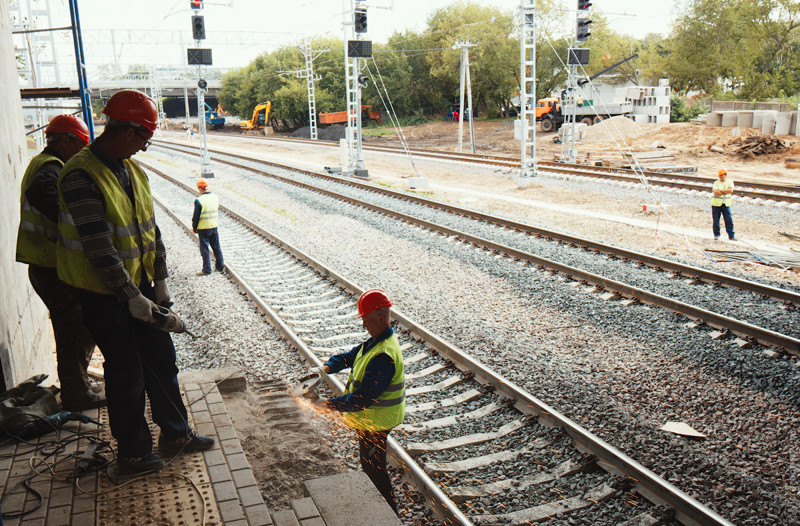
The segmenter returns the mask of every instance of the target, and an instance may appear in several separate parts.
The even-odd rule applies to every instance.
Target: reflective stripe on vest
[[[731,208],[732,202],[732,198],[731,194],[727,194],[724,199],[721,197],[716,196],[712,196],[712,200],[711,205],[718,207],[724,205]],[[733,190],[733,184],[730,179],[726,179],[725,183],[717,179],[712,186],[714,190]]]
[[[388,387],[373,404],[361,411],[344,413],[343,418],[346,424],[353,428],[375,431],[390,429],[398,425],[403,421],[405,413],[405,393],[403,360],[396,334],[376,345],[363,355],[363,346],[357,355],[344,394],[349,394],[355,391],[362,382],[368,363],[376,356],[381,353],[386,353],[394,361],[395,373]]]
[[[197,198],[201,205],[201,212],[197,228],[198,230],[205,229],[217,228],[218,224],[218,214],[219,202],[216,195],[209,193],[203,193]]]
[[[16,260],[22,262],[49,268],[56,268],[56,252],[57,224],[45,216],[29,202],[25,194],[30,187],[38,173],[45,164],[57,161],[62,168],[64,164],[58,157],[44,153],[40,153],[31,160],[22,179],[20,202],[20,221],[16,249]]]
[[[135,285],[141,284],[143,270],[148,280],[153,280],[156,245],[156,227],[149,183],[146,176],[137,163],[129,159],[123,161],[131,179],[135,202],[135,210],[128,196],[111,170],[91,152],[88,145],[66,163],[59,177],[59,213],[57,253],[57,266],[59,278],[66,283],[75,287],[104,294],[113,294],[96,272],[83,251],[83,246],[71,215],[66,206],[61,189],[63,176],[76,170],[82,170],[89,174],[103,196],[106,210],[106,222],[111,234],[112,243],[123,263],[123,267]]]

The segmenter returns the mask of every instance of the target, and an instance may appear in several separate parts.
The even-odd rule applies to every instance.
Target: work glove
[[[149,323],[154,323],[154,319],[152,313],[156,306],[153,302],[141,294],[139,294],[128,301],[129,310],[132,316],[137,319]]]
[[[167,306],[167,307],[171,305],[171,299],[170,294],[167,287],[166,281],[162,279],[163,280],[154,280],[154,291],[155,303],[162,306]]]

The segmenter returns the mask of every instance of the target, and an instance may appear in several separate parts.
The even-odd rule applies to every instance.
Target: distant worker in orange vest
[[[196,183],[200,195],[195,201],[192,223],[193,232],[198,234],[200,251],[203,262],[203,268],[197,275],[211,275],[211,265],[209,251],[209,244],[214,254],[216,270],[222,272],[224,268],[224,261],[218,237],[218,216],[219,202],[217,196],[211,193],[206,179],[200,178]]]
[[[731,241],[736,241],[731,211],[732,197],[734,186],[732,181],[727,178],[727,171],[721,168],[718,172],[718,178],[713,184],[712,191],[713,195],[712,200],[712,226],[714,239],[719,240],[721,232],[720,229],[720,215],[724,220],[727,235]]]
[[[16,260],[28,264],[29,282],[49,310],[56,346],[57,370],[61,388],[62,405],[65,410],[78,411],[105,406],[106,399],[91,390],[87,369],[96,344],[83,323],[81,306],[76,290],[59,280],[56,268],[56,255],[58,208],[57,180],[61,169],[67,161],[89,144],[90,136],[88,128],[82,120],[70,115],[60,115],[53,118],[45,130],[47,145],[29,164],[21,184],[21,215],[16,248]]]

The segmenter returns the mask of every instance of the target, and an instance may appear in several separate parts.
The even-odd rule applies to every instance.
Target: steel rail
[[[478,382],[491,386],[514,401],[517,409],[526,414],[534,415],[546,425],[563,428],[575,443],[579,450],[596,456],[602,469],[616,475],[627,477],[643,496],[654,503],[668,506],[675,511],[675,518],[684,524],[691,526],[705,526],[709,525],[732,526],[730,522],[606,442],[550,406],[503,377],[492,369],[475,360],[453,344],[429,331],[394,307],[393,316],[402,325],[435,347],[441,355],[453,361],[459,369],[473,373]],[[472,525],[469,520],[395,440],[390,436],[389,445],[395,460],[402,467],[411,468],[413,476],[425,481],[426,496],[439,513],[443,513],[447,524]],[[331,270],[316,260],[224,206],[219,206],[223,211],[250,229],[308,264],[354,294],[362,293],[362,289]],[[322,366],[321,362],[307,346],[234,270],[226,266],[233,279],[298,350],[303,357],[315,366]],[[190,192],[192,188],[148,165],[139,164]],[[344,392],[344,386],[334,377],[325,374],[326,382],[338,393]],[[176,214],[157,201],[188,233],[192,231]]]
[[[800,294],[787,290],[661,258],[636,251],[613,246],[559,232],[538,227],[525,223],[492,215],[475,210],[436,201],[412,194],[400,192],[368,183],[300,169],[289,166],[216,150],[208,151],[296,172],[383,195],[459,215],[495,224],[499,226],[577,246],[625,259],[638,261],[651,267],[667,270],[679,275],[692,276],[705,282],[716,283],[752,292],[779,300],[789,304],[800,305]],[[318,188],[289,178],[222,159],[213,156],[214,161],[270,177],[276,178],[286,183],[317,191]],[[158,145],[162,147],[183,152],[180,148]],[[342,194],[335,194],[337,199]]]

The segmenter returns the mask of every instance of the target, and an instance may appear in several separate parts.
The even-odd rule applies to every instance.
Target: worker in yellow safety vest
[[[103,355],[108,414],[111,433],[117,441],[116,475],[131,475],[152,472],[165,467],[164,461],[152,452],[153,443],[145,413],[145,403],[149,399],[153,420],[160,428],[159,447],[162,452],[207,450],[214,446],[214,438],[198,435],[189,425],[177,378],[176,353],[170,334],[155,327],[153,313],[157,306],[172,305],[167,285],[166,251],[155,220],[153,201],[147,175],[131,156],[147,149],[157,127],[158,113],[154,101],[143,93],[133,90],[122,90],[112,95],[102,111],[109,117],[102,134],[67,162],[60,173],[58,182],[59,204],[57,267],[59,278],[78,290],[85,324]]]
[[[215,260],[215,268],[220,272],[224,271],[224,261],[219,241],[218,230],[218,217],[219,201],[216,195],[211,192],[206,178],[199,178],[196,185],[200,195],[195,201],[192,223],[193,232],[198,234],[199,246],[203,264],[202,270],[196,275],[206,275],[211,274],[211,265],[209,251],[209,244],[214,254]]]
[[[356,346],[349,352],[333,356],[320,368],[311,370],[317,373],[335,373],[349,367],[351,370],[343,396],[327,399],[319,399],[315,403],[327,409],[343,412],[343,421],[357,432],[362,468],[396,514],[397,508],[387,468],[387,440],[389,432],[403,421],[405,414],[405,381],[403,359],[398,340],[391,327],[390,308],[392,304],[385,292],[379,289],[370,289],[359,297],[357,304],[358,315],[371,337],[364,342]]]
[[[731,241],[736,241],[731,211],[732,197],[734,189],[733,181],[728,179],[726,170],[721,168],[718,172],[718,179],[713,183],[712,190],[712,228],[715,241],[719,240],[721,232],[720,229],[720,215],[724,220],[726,232]]]
[[[59,280],[56,269],[56,251],[58,208],[57,179],[63,164],[89,144],[90,134],[87,126],[82,120],[70,115],[58,115],[50,121],[45,131],[46,147],[31,160],[23,177],[20,196],[21,211],[16,250],[16,261],[28,264],[28,274],[31,285],[48,309],[55,339],[58,378],[60,383],[62,408],[71,411],[79,411],[105,406],[105,397],[92,391],[87,371],[95,346],[94,341],[82,322],[82,312],[76,291]]]

